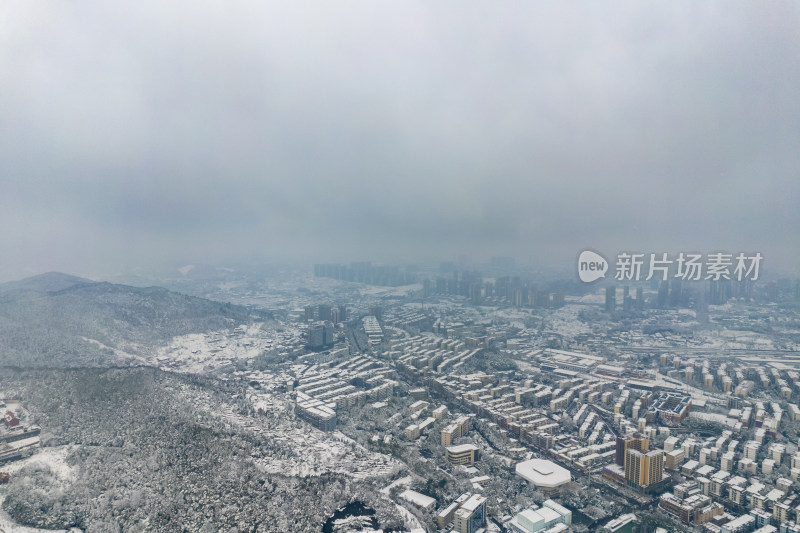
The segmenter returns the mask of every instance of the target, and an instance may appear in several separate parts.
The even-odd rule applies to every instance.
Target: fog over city
[[[499,254],[546,266],[571,266],[579,250],[674,252],[684,250],[762,252],[766,267],[796,273],[800,251],[800,208],[800,97],[800,9],[793,3],[670,2],[666,3],[277,2],[273,3],[108,2],[46,3],[9,1],[0,4],[0,229],[0,281],[53,270],[100,278],[133,269],[166,264],[303,261],[441,261],[465,254],[478,261]]]
[[[0,11],[0,533],[800,533],[800,2],[763,2],[524,2],[438,1],[131,2],[3,0]]]

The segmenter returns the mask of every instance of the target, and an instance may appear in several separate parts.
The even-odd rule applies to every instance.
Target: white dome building
[[[516,464],[516,471],[517,474],[531,483],[537,488],[545,492],[550,492],[571,481],[571,473],[566,469],[550,461],[541,459],[533,459]]]

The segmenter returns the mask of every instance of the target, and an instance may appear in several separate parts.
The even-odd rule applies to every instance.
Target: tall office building
[[[321,349],[333,345],[335,341],[335,331],[333,325],[329,322],[318,322],[309,327],[307,335],[307,347],[311,349]]]
[[[683,296],[681,283],[680,279],[672,280],[670,289],[669,298],[669,307],[677,308],[682,306],[683,302]]]
[[[565,302],[565,297],[564,293],[559,291],[554,293],[553,292],[551,306],[555,308],[559,308],[564,306]]]
[[[658,288],[657,303],[658,308],[667,308],[669,303],[669,285],[667,281],[661,281]]]
[[[459,435],[459,426],[455,424],[451,424],[445,428],[441,432],[441,445],[447,447],[451,446],[454,437]]]
[[[455,512],[454,531],[461,533],[474,533],[486,525],[486,497],[477,494],[474,494]]]
[[[606,287],[605,300],[605,311],[611,313],[615,311],[616,305],[616,288],[612,286],[610,287]]]
[[[633,305],[633,301],[630,295],[630,287],[627,285],[625,285],[623,291],[623,310],[627,312],[632,309]]]
[[[647,452],[642,452],[632,449],[627,449],[625,456],[625,477],[628,485],[637,488],[646,487],[653,484],[658,483],[663,479],[664,463],[664,455],[663,451],[658,449]]]
[[[332,319],[331,315],[332,309],[331,305],[323,304],[318,305],[318,319],[322,321],[331,321]]]
[[[479,305],[482,301],[482,288],[483,288],[481,283],[473,283],[469,285],[469,296],[471,303],[475,305]]]
[[[432,296],[434,289],[433,280],[427,278],[423,280],[423,297],[426,298]]]
[[[708,323],[709,320],[707,294],[702,290],[697,293],[695,304],[695,311],[698,322],[703,323]]]
[[[615,461],[617,465],[624,466],[625,464],[626,451],[629,449],[645,452],[649,451],[649,440],[637,432],[633,434],[616,438],[616,446]]]
[[[534,293],[534,306],[538,308],[545,308],[549,306],[549,299],[550,297],[548,292],[544,290],[536,290]]]

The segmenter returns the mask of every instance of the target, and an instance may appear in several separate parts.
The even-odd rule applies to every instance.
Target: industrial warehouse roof
[[[536,459],[533,459],[516,464],[516,473],[536,486],[546,488],[554,488],[571,481],[571,475],[568,470],[548,460]]]

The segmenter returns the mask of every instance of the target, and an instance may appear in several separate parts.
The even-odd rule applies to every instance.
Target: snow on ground
[[[725,425],[732,427],[736,424],[737,420],[730,419],[726,415],[717,413],[712,413],[690,412],[689,415],[690,417],[695,418],[702,420],[719,423]]]
[[[416,529],[422,528],[422,526],[418,519],[407,509],[398,502],[393,502],[399,513],[403,518],[405,528],[412,531]],[[414,478],[409,475],[396,480],[379,491],[383,494],[389,496],[391,489],[396,486],[407,487],[413,482]]]
[[[243,325],[229,331],[192,334],[175,337],[168,346],[161,348],[155,356],[150,358],[149,363],[168,370],[191,373],[209,372],[238,360],[253,358],[266,351],[286,349],[297,345],[300,341],[300,330],[296,328],[274,329],[263,323],[256,323],[248,326]]]
[[[741,348],[745,349],[749,348],[762,349],[774,349],[773,340],[766,336],[755,332],[724,329],[719,332],[724,347],[729,348]]]
[[[365,479],[382,476],[389,476],[401,467],[400,463],[389,456],[371,452],[349,439],[339,432],[325,433],[306,427],[286,428],[278,431],[272,430],[271,435],[272,442],[278,447],[291,452],[282,454],[274,454],[268,457],[257,458],[255,462],[264,472],[302,477],[318,476],[325,473],[333,472],[350,476],[356,479]]]
[[[686,393],[697,399],[701,399],[713,405],[715,404],[719,404],[726,398],[721,394],[705,391],[696,387],[672,378],[658,372],[653,380],[660,386],[666,388],[672,388]]]
[[[385,487],[380,491],[385,494],[389,495],[392,488],[396,486],[401,486],[406,487],[410,485],[413,481],[413,476],[406,476],[396,480]]]
[[[719,330],[715,330],[711,332],[700,332],[696,333],[700,346],[703,347],[723,349],[750,349],[769,350],[776,349],[773,340],[769,337],[760,333],[723,328]]]
[[[371,529],[371,517],[367,516],[351,516],[351,517],[335,520],[333,526],[334,533],[372,533],[376,530]]]
[[[573,338],[579,335],[592,334],[592,329],[578,319],[578,314],[585,307],[577,305],[567,305],[555,311],[545,319],[547,323],[547,331],[551,331],[567,338]]]
[[[9,473],[12,477],[23,468],[27,466],[45,465],[49,467],[58,480],[65,484],[71,483],[75,477],[73,467],[67,464],[66,457],[74,450],[73,446],[43,447],[36,453],[28,458],[3,465],[2,471]],[[2,503],[5,498],[5,490],[0,485],[0,533],[66,533],[67,530],[48,530],[21,526],[12,520],[2,508]],[[78,533],[80,529],[73,529],[69,532]]]
[[[365,479],[392,475],[402,468],[402,464],[390,456],[370,451],[339,431],[325,432],[316,429],[302,421],[292,418],[290,401],[282,396],[263,391],[253,396],[270,416],[243,415],[232,405],[215,401],[207,393],[184,385],[180,392],[199,409],[233,427],[260,434],[269,436],[270,448],[264,455],[254,456],[253,461],[263,472],[301,477],[317,476],[331,472],[347,475],[355,479]]]
[[[579,297],[573,296],[566,296],[565,299],[566,303],[576,302],[584,304],[603,305],[605,304],[605,295],[603,291],[596,291],[596,292],[587,294]]]
[[[21,469],[27,466],[46,465],[51,471],[61,482],[70,483],[75,479],[74,468],[67,464],[66,458],[75,448],[72,446],[59,446],[57,447],[46,447],[40,448],[30,457],[3,465],[1,470],[13,475]]]
[[[85,337],[80,337],[85,341],[90,343],[102,349],[106,349],[112,351],[118,358],[123,359],[132,359],[137,360],[141,362],[147,363],[147,359],[139,355],[130,353],[120,349],[111,347],[106,345],[98,340]]]
[[[425,531],[422,525],[416,517],[409,511],[401,505],[397,503],[395,503],[398,512],[402,517],[404,521],[404,525],[406,529],[411,530],[421,529]]]
[[[0,533],[68,533],[69,530],[56,530],[35,528],[22,526],[13,521],[7,514],[6,512],[0,509]],[[81,533],[80,529],[74,528],[69,531],[71,533]],[[2,502],[5,496],[0,496],[0,505]]]
[[[395,287],[389,287],[366,285],[359,287],[359,294],[362,296],[381,297],[389,297],[393,296],[398,297],[404,297],[411,293],[422,291],[423,286],[420,282],[415,284]]]

